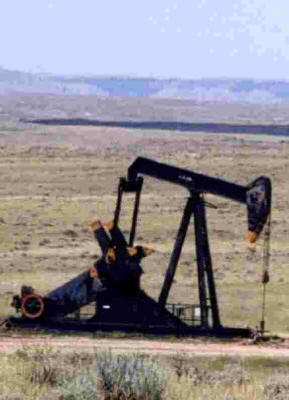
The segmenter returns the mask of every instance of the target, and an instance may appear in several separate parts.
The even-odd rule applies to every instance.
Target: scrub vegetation
[[[162,357],[144,355],[139,353],[129,354],[118,354],[105,350],[98,352],[77,352],[72,350],[61,352],[54,347],[36,346],[26,346],[12,354],[1,356],[0,363],[1,400],[36,400],[41,399],[70,400],[121,400],[204,400],[208,399],[229,400],[284,400],[288,398],[289,360],[285,358],[256,357],[202,356],[189,356],[184,354]]]

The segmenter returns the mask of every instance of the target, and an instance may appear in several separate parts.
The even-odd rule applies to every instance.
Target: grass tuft
[[[97,374],[87,372],[83,372],[71,379],[64,379],[58,389],[59,399],[64,400],[94,400],[101,399],[100,392],[98,388],[98,383]]]
[[[275,373],[275,374],[268,378],[265,388],[264,392],[265,394],[265,400],[287,400],[289,397],[289,372],[285,373],[280,371]]]

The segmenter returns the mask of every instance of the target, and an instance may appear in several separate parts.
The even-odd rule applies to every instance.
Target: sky
[[[289,0],[0,0],[0,65],[4,68],[33,72],[104,75],[130,75],[140,77],[210,78],[215,77],[269,79],[289,79]]]

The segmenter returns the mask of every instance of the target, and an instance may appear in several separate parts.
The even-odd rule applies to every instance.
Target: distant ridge
[[[217,133],[262,134],[280,136],[289,136],[289,125],[255,124],[242,124],[220,123],[211,123],[201,122],[197,123],[174,121],[111,121],[76,118],[67,118],[63,119],[59,118],[46,119],[23,120],[20,122],[57,126],[87,126],[110,127],[114,127],[134,129],[171,130],[182,132],[200,132]]]
[[[77,76],[42,74],[13,71],[0,67],[0,94],[18,93],[66,95],[89,95],[105,97],[149,97],[162,98],[185,99],[198,103],[258,104],[289,104],[289,81],[279,80],[237,79],[216,78],[204,79],[177,79],[143,78],[111,76]]]

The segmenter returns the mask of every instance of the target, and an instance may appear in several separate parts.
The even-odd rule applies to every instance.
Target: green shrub
[[[169,378],[169,373],[159,362],[149,359],[146,356],[137,354],[113,354],[110,352],[102,352],[97,354],[96,366],[89,368],[74,377],[64,377],[58,385],[59,398],[63,400],[94,400],[98,399],[115,400],[161,400],[165,392]]]
[[[59,399],[64,400],[96,400],[101,398],[99,394],[97,374],[91,374],[88,372],[77,376],[71,379],[64,379],[59,386]]]
[[[149,359],[143,355],[137,354],[113,354],[110,352],[104,352],[97,355],[97,370],[101,385],[107,399],[128,399],[160,400],[165,392],[169,376],[168,372],[159,362]]]

